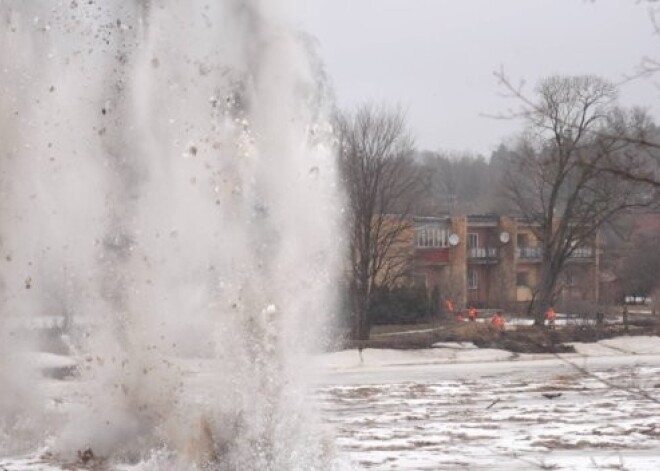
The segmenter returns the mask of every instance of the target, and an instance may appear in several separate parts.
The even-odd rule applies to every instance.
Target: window
[[[478,234],[476,233],[468,233],[467,244],[467,249],[471,249],[479,247],[479,241]]]
[[[520,247],[525,247],[529,246],[529,235],[524,233],[517,235],[517,246]]]
[[[519,286],[529,286],[529,273],[527,272],[518,272],[516,275],[516,285]]]
[[[443,226],[427,224],[416,227],[416,246],[420,248],[433,248],[448,247],[448,232]]]
[[[468,286],[468,289],[474,290],[478,289],[478,277],[477,270],[473,269],[469,269],[468,272],[468,278],[467,282]]]

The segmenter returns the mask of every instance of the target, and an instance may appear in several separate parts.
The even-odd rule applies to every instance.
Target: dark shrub
[[[423,288],[402,287],[392,288],[393,289],[381,288],[373,293],[372,301],[369,310],[369,317],[371,325],[394,324],[409,324],[428,320],[429,316],[429,302],[426,292]]]

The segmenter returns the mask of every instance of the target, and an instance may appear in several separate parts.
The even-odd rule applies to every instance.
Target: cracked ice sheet
[[[656,422],[660,406],[652,401],[632,398],[627,392],[611,389],[594,377],[561,374],[548,378],[529,371],[524,379],[507,377],[426,383],[414,382],[377,385],[325,386],[319,393],[328,419],[337,429],[339,447],[361,469],[529,469],[536,466],[557,467],[552,469],[584,469],[596,465],[603,467],[623,464],[630,469],[660,469],[660,427]],[[595,371],[598,376],[619,384],[630,384],[630,371],[615,369]],[[654,381],[660,373],[660,367],[636,368],[634,379],[640,384]],[[549,390],[563,395],[549,401],[541,395]],[[502,399],[489,409],[493,396]]]
[[[564,361],[550,356],[535,356],[536,361],[498,361],[460,365],[427,363],[428,355],[420,355],[420,362],[402,368],[394,361],[388,365],[394,353],[383,355],[373,363],[356,368],[346,365],[338,372],[336,362],[330,362],[331,380],[318,391],[326,418],[337,430],[339,450],[351,459],[357,469],[407,470],[428,469],[525,470],[541,468],[552,469],[615,469],[660,470],[660,425],[657,421],[660,404],[605,385],[601,379],[631,389],[639,388],[660,399],[660,356],[652,355],[660,345],[660,338],[642,338],[638,343],[633,338],[615,339],[607,343],[636,354],[607,349],[607,358],[589,358],[589,362],[579,365],[587,367],[592,375],[584,375]],[[558,398],[547,400],[542,393],[562,393]],[[410,362],[415,352],[406,352],[405,359]],[[361,376],[366,383],[358,383]]]

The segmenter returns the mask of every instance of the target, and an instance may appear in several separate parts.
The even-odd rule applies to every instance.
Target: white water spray
[[[71,460],[83,449],[112,460],[140,461],[158,449],[185,469],[190,462],[222,469],[306,469],[330,467],[325,446],[308,400],[306,359],[323,319],[334,304],[332,287],[338,272],[337,204],[333,158],[321,117],[322,101],[304,48],[281,19],[281,2],[252,0],[60,2],[1,1],[0,93],[0,217],[2,290],[0,378],[16,396],[28,391],[30,383],[17,377],[27,364],[20,353],[36,346],[13,339],[14,320],[58,315],[78,327],[66,338],[81,364],[75,403],[59,414],[50,413],[36,394],[29,403],[0,401],[0,418],[9,425],[43,413],[40,438],[48,439],[56,456]],[[10,451],[11,439],[0,445]]]

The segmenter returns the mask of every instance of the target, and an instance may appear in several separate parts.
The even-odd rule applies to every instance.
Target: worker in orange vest
[[[497,329],[504,332],[505,320],[500,312],[496,312],[492,318],[491,319],[491,325],[492,325]]]
[[[471,322],[475,322],[477,318],[478,314],[476,309],[472,306],[471,306],[468,312],[468,317],[470,321]]]
[[[554,311],[553,307],[551,307],[547,310],[546,314],[546,318],[548,322],[548,326],[552,329],[556,328],[555,327],[556,312]]]

